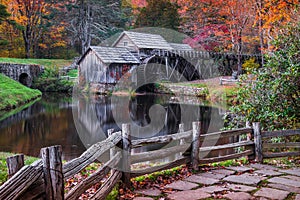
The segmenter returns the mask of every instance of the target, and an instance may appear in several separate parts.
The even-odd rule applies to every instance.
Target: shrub
[[[300,128],[300,50],[300,23],[295,27],[288,27],[287,31],[273,42],[275,50],[271,55],[266,56],[266,62],[264,67],[260,69],[253,69],[252,74],[256,77],[255,81],[240,88],[237,96],[239,104],[231,107],[231,111],[236,114],[232,120],[233,121],[243,122],[247,121],[254,122],[256,121],[261,122],[263,129],[268,130]],[[232,129],[236,124],[232,123],[230,125]]]
[[[255,58],[251,58],[247,60],[242,64],[242,66],[243,70],[247,71],[249,73],[256,69],[258,69],[260,65],[255,61]]]

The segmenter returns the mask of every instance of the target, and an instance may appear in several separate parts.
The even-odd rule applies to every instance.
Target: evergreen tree
[[[7,7],[1,4],[0,5],[0,24],[7,19],[10,15],[7,11],[6,8]]]
[[[135,25],[136,28],[143,27],[161,27],[173,29],[177,30],[179,26],[180,22],[180,18],[177,9],[178,11],[178,6],[176,3],[172,3],[168,0],[147,0],[148,5],[146,7],[142,8]]]

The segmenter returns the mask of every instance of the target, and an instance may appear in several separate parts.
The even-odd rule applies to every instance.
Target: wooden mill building
[[[133,67],[139,65],[146,58],[151,57],[152,50],[175,51],[173,50],[189,51],[194,50],[189,45],[185,44],[168,43],[161,35],[135,32],[125,31],[121,33],[121,34],[112,45],[112,47],[92,46],[88,49],[78,62],[79,70],[79,85],[84,86],[89,85],[92,90],[102,93],[104,91],[110,90],[118,81],[122,75],[123,75]]]
[[[78,64],[79,74],[79,86],[85,87],[83,86],[89,85],[93,91],[103,93],[108,90],[117,83],[117,82],[121,77],[123,75],[134,66],[137,66],[140,62],[132,53],[125,48],[102,47],[98,46],[91,46],[80,59],[77,64]]]

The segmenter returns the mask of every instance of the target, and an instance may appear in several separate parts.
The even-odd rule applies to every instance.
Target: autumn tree
[[[1,47],[0,52],[0,56],[4,57],[9,56],[17,57],[24,49],[25,48],[18,48],[22,42],[23,40],[20,34],[20,30],[21,31],[23,27],[17,23],[12,19],[11,15],[8,11],[9,9],[10,1],[3,0],[1,5],[1,9],[0,16],[1,14],[0,31],[0,43]]]
[[[66,5],[68,9],[66,18],[67,22],[66,26],[71,35],[73,43],[74,44],[78,41],[80,48],[80,52],[82,55],[93,42],[97,44],[102,40],[115,33],[118,29],[117,27],[123,26],[121,18],[121,5],[119,1],[109,0],[97,1],[99,0],[80,0],[75,2],[71,1],[68,5]]]
[[[172,3],[168,0],[148,0],[147,2],[147,6],[142,8],[138,17],[136,21],[135,26],[136,28],[143,27],[159,27],[168,28],[176,30],[178,29],[180,22],[180,18],[178,12],[178,6],[176,3]]]
[[[255,0],[253,1],[256,13],[255,18],[255,24],[258,28],[258,33],[260,44],[260,50],[263,55],[267,51],[272,51],[272,46],[270,42],[280,35],[284,33],[285,25],[292,23],[296,24],[299,20],[299,1],[297,0]],[[262,58],[262,63],[264,63],[263,56]]]
[[[38,45],[38,40],[40,39],[43,29],[44,21],[43,16],[47,14],[49,8],[52,4],[52,1],[42,0],[11,0],[9,8],[12,14],[12,19],[14,20],[23,27],[21,31],[24,43],[25,57],[28,58],[31,56],[31,51],[34,51],[34,47]]]
[[[69,24],[65,20],[65,14],[66,10],[64,2],[57,1],[48,11],[47,14],[43,16],[44,23],[43,24],[43,28],[38,44],[37,48],[35,51],[36,57],[41,58],[68,58],[67,52],[70,51],[70,37],[68,36],[66,26]]]
[[[206,26],[212,25],[212,27],[217,24],[221,24],[222,18],[225,16],[220,15],[220,10],[225,6],[225,2],[223,1],[211,0],[210,1],[204,0],[178,0],[177,2],[179,6],[179,10],[178,11],[180,15],[181,19],[180,30],[192,37],[198,34],[202,31],[202,29]]]
[[[244,37],[248,34],[249,36],[249,29],[247,33],[246,31],[249,26],[250,28],[253,23],[252,15],[253,16],[255,12],[254,11],[253,4],[251,4],[251,1],[247,0],[238,1],[232,0],[226,0],[226,6],[223,7],[222,11],[222,15],[227,17],[224,17],[224,23],[228,28],[230,35],[231,47],[232,51],[236,53],[237,54],[238,66],[238,73],[240,74],[242,71],[242,64],[241,57],[243,52],[244,46]]]

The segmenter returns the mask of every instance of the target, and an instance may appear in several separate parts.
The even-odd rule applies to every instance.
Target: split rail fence
[[[108,138],[91,146],[81,156],[63,164],[61,159],[62,151],[61,146],[54,146],[41,149],[41,159],[30,165],[24,166],[24,155],[18,155],[7,158],[9,179],[4,184],[0,186],[0,199],[54,199],[58,200],[63,199],[77,199],[88,189],[92,186],[102,181],[102,185],[95,193],[91,199],[104,199],[111,191],[120,179],[129,187],[131,178],[171,168],[185,164],[189,164],[193,169],[197,170],[200,164],[205,164],[239,158],[247,156],[250,159],[255,159],[259,162],[262,162],[264,158],[270,158],[290,156],[300,156],[300,143],[281,140],[285,142],[273,143],[270,142],[270,138],[279,137],[287,138],[300,136],[300,129],[268,132],[261,132],[260,123],[253,123],[253,128],[247,128],[204,134],[200,122],[193,122],[192,130],[185,131],[183,123],[179,127],[179,132],[175,134],[135,140],[131,139],[132,134],[129,124],[122,124],[122,131],[113,133],[113,129],[108,131]],[[69,192],[65,194],[64,189],[64,182],[78,173],[106,153],[110,155],[108,161],[104,163],[92,174],[72,188]],[[173,161],[158,166],[154,166],[143,169],[134,169],[133,166],[137,163],[146,162],[163,158],[173,156]],[[140,153],[131,153],[140,147],[159,144],[163,145],[168,143],[175,143],[171,147]],[[286,151],[280,152],[281,147]],[[218,143],[223,140],[224,143]]]

